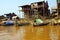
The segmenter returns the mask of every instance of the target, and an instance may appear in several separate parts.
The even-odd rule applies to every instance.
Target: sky
[[[21,11],[20,13],[19,10],[22,9],[17,6],[20,6],[30,4],[34,2],[36,2],[43,1],[43,0],[0,0],[0,15],[8,14],[9,13],[13,13],[13,12],[19,16],[20,17],[24,16],[23,15]],[[56,0],[44,0],[46,1],[48,1],[49,7],[51,9],[52,5],[53,7],[56,6]]]

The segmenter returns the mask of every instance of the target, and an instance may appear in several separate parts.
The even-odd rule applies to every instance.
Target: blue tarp
[[[13,21],[9,20],[8,20],[4,23],[7,24],[13,24]]]

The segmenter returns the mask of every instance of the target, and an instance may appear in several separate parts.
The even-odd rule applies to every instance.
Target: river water
[[[60,40],[60,25],[53,26],[47,25],[49,26],[39,26],[33,27],[32,25],[29,25],[25,26],[11,26],[7,27],[1,26],[0,29],[0,40]]]

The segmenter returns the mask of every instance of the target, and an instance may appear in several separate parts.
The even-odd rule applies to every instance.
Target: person
[[[40,19],[35,19],[34,22],[34,24],[42,24],[44,22]]]
[[[13,23],[13,21],[9,19],[4,23],[7,25],[12,25]]]

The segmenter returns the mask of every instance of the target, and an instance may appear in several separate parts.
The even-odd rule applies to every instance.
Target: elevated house
[[[3,15],[2,15],[0,17],[0,24],[3,20],[4,18],[5,20],[5,16]]]
[[[50,15],[50,9],[49,11],[48,7],[49,9],[48,2],[40,1],[42,2],[36,2],[32,3],[29,5],[18,6],[22,8],[22,12],[24,12],[25,18],[30,18],[28,19],[33,18],[31,19],[38,18],[48,18]]]
[[[48,2],[40,1],[42,2],[37,2],[31,3],[31,8],[34,12],[34,15],[36,15],[36,17],[41,18],[47,17],[45,18],[49,17],[50,13],[50,9],[49,11],[48,7],[49,9]]]
[[[57,4],[58,15],[60,19],[60,0],[56,0],[58,1]]]
[[[57,7],[52,7],[52,18],[58,18],[58,14]]]
[[[18,19],[20,18],[14,13],[8,13],[10,14],[5,14],[6,16],[6,18],[8,18],[12,19],[12,17],[17,16],[17,20]]]
[[[24,17],[26,18],[30,18],[33,13],[31,13],[31,6],[29,5],[22,5],[24,6],[20,6],[18,7],[22,7],[22,12],[24,12]]]
[[[0,18],[0,20],[5,18],[4,15],[1,15]]]

